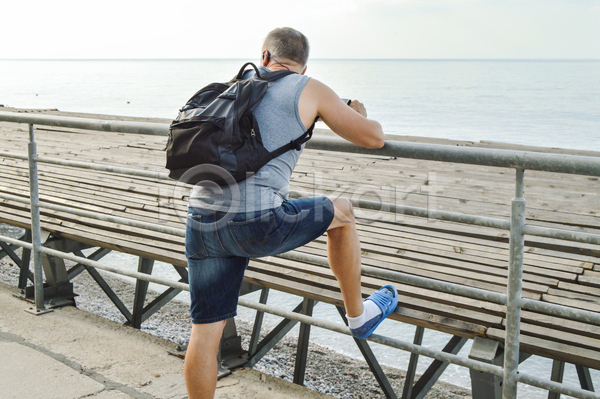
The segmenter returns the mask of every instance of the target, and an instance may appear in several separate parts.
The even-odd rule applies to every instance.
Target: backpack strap
[[[289,151],[294,149],[300,152],[301,148],[301,145],[305,143],[312,138],[313,131],[316,123],[318,119],[318,116],[309,129],[298,138],[289,142],[289,143],[282,146],[269,154],[270,158],[269,160],[273,159]]]
[[[261,75],[259,71],[257,66],[254,63],[250,62],[246,62],[241,68],[238,73],[231,81],[242,80],[247,66],[249,66],[249,65],[253,67],[258,77],[261,77]]]
[[[267,163],[271,160],[293,149],[300,151],[301,149],[301,145],[308,141],[312,136],[315,125],[319,118],[317,117],[309,129],[298,138],[265,155],[261,160],[260,164],[263,165]],[[289,70],[285,71],[276,71],[265,73],[261,75],[255,64],[250,62],[245,64],[240,70],[237,76],[238,80],[242,79],[246,66],[251,65],[255,70],[258,78],[267,82],[271,82],[289,75],[297,73]],[[259,132],[256,119],[253,117],[254,128]]]
[[[242,80],[248,66],[252,66],[256,73],[256,77],[266,81],[273,81],[288,75],[296,73],[292,71],[277,71],[265,73],[261,75],[261,74],[258,68],[255,64],[251,62],[247,62],[242,66],[237,75],[232,78],[230,82],[231,83]]]
[[[288,75],[294,74],[297,73],[292,71],[286,70],[288,71],[275,71],[266,73],[261,76],[262,75],[259,75],[260,79],[267,81],[274,81]]]

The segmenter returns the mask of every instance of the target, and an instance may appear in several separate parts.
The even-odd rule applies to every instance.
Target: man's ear
[[[307,66],[305,66],[301,74],[301,75],[305,75],[305,74],[307,70]]]
[[[264,50],[262,54],[261,63],[262,66],[267,67],[270,61],[270,55],[268,51],[269,50]]]

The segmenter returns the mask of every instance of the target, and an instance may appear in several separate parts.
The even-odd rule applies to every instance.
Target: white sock
[[[372,300],[364,301],[364,310],[361,316],[353,317],[347,317],[349,328],[354,329],[358,328],[365,324],[368,321],[381,314],[383,314],[381,310]]]

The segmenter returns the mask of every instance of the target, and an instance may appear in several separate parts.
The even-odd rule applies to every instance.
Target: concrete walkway
[[[37,317],[24,311],[32,305],[13,296],[19,290],[0,283],[0,399],[70,399],[81,398],[112,399],[134,398],[145,399],[180,399],[187,398],[183,375],[183,361],[166,353],[176,344],[79,310],[73,307],[66,307]],[[250,369],[241,369],[219,381],[216,398],[267,398],[271,399],[316,398],[326,398],[330,397]]]

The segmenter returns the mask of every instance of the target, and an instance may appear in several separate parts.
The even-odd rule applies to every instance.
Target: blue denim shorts
[[[235,316],[245,270],[250,258],[270,256],[286,252],[307,244],[322,235],[330,225],[334,216],[334,207],[332,201],[324,196],[311,198],[299,198],[286,201],[278,208],[247,213],[230,213],[210,211],[189,207],[187,217],[185,253],[188,260],[188,266],[191,301],[191,312],[192,322],[196,324],[211,323],[227,319]]]

